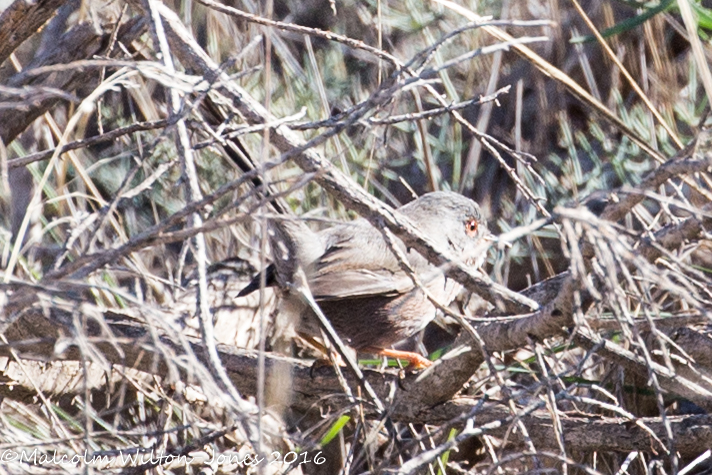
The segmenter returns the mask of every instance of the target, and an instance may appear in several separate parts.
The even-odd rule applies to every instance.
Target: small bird
[[[394,357],[406,360],[417,370],[433,364],[419,354],[391,349],[392,345],[418,332],[435,318],[437,309],[403,269],[382,233],[363,218],[351,222],[337,225],[315,233],[299,221],[282,221],[277,232],[281,240],[273,241],[274,250],[277,264],[282,260],[286,265],[303,269],[312,295],[343,341],[358,352]],[[440,191],[426,194],[397,209],[431,239],[468,265],[479,268],[485,259],[483,249],[477,247],[490,235],[479,207],[474,201],[455,193]],[[429,293],[442,305],[449,305],[461,289],[460,283],[446,277],[442,269],[433,265],[414,249],[408,249],[400,239],[395,238],[395,243],[407,257],[408,263]],[[296,326],[297,332],[311,340],[320,334],[318,322],[311,309],[302,305],[298,311],[301,317]],[[280,283],[278,267],[272,264],[266,270],[266,282],[268,286]],[[259,274],[238,295],[244,296],[259,288],[261,278]]]

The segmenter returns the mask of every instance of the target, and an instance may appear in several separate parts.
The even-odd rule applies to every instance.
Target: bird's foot
[[[367,348],[367,349],[360,350],[364,352],[378,354],[383,356],[405,360],[409,363],[408,370],[421,370],[429,367],[434,363],[419,354],[412,352],[391,349]]]

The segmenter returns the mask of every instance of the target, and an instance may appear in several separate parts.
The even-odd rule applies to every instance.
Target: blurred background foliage
[[[478,56],[441,71],[434,86],[450,102],[469,100],[509,85],[509,93],[499,96],[496,104],[472,105],[462,115],[501,142],[538,158],[531,172],[504,154],[547,210],[623,184],[635,184],[642,174],[654,166],[654,161],[616,129],[517,54],[511,51]],[[534,208],[523,199],[497,161],[477,144],[477,140],[447,113],[431,119],[378,126],[359,123],[326,142],[322,153],[374,194],[395,205],[411,198],[405,183],[419,194],[433,187],[458,190],[480,201],[496,233],[535,218]],[[302,122],[324,120],[361,102],[393,74],[392,67],[369,54],[333,42],[238,21],[190,1],[173,3],[205,50],[257,99],[265,101],[265,33],[271,35],[270,109],[279,118],[306,110]],[[707,103],[674,1],[642,2],[614,0],[582,2],[583,8],[682,143],[693,137]],[[551,20],[551,27],[507,27],[514,37],[546,35],[550,40],[530,46],[608,106],[624,123],[665,156],[672,156],[678,148],[594,39],[584,21],[569,1],[515,1],[464,2],[475,13],[500,19]],[[461,18],[434,2],[415,0],[396,2],[307,0],[274,1],[273,19],[333,31],[384,49],[405,62],[438,39],[464,24]],[[78,159],[105,200],[116,193],[138,155],[147,160],[130,180],[139,184],[156,165],[173,159],[176,150],[166,134],[148,131],[76,152]],[[142,120],[156,120],[165,115],[165,92],[161,85],[147,81],[106,94],[100,104],[99,113],[82,125],[77,135],[89,136]],[[516,269],[497,276],[516,290],[561,270],[558,244],[545,229],[499,256],[499,268],[512,257]],[[122,207],[128,212],[124,225],[129,235],[182,207],[182,193],[166,193],[180,184],[180,170],[175,167],[156,182],[149,193],[140,195]],[[210,147],[200,151],[199,165],[204,191],[213,190],[237,174],[233,166]],[[297,214],[315,213],[337,218],[344,212],[315,186],[309,186],[289,199]],[[433,54],[433,65],[495,42],[479,29],[472,29],[452,38]],[[417,87],[396,96],[379,114],[400,114],[439,107],[434,98]],[[11,158],[47,148],[54,141],[48,127],[40,122],[6,147]],[[118,14],[120,3],[74,2],[74,9],[64,6],[63,28],[88,19]],[[73,163],[62,162],[47,184],[46,195],[55,197],[60,186],[82,194],[86,191]],[[45,37],[63,33],[57,17],[44,34],[27,41],[16,54],[18,64],[27,65],[50,43]],[[705,2],[693,2],[702,39],[710,27],[710,9]],[[42,238],[45,246],[62,246],[70,227],[59,224]],[[60,218],[69,201],[51,202],[42,219]],[[265,14],[266,5],[247,0],[234,4],[245,11]],[[260,155],[261,134],[244,137],[247,148]],[[73,105],[64,105],[52,113],[59,124],[73,112]],[[301,172],[286,166],[277,174],[285,180]],[[16,229],[12,212],[4,212],[5,229]],[[3,210],[11,211],[9,189],[3,186]],[[14,70],[7,60],[0,71],[0,78],[8,78]],[[28,167],[35,177],[41,176],[45,161]],[[150,43],[133,53],[150,57]],[[110,55],[119,58],[126,54],[117,48]],[[317,129],[305,132],[306,139],[321,132]],[[97,86],[90,81],[79,88]],[[231,206],[228,199],[217,206]]]

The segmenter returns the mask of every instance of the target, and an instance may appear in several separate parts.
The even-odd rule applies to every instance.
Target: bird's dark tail
[[[250,283],[238,293],[237,297],[243,297],[252,293],[260,288],[260,284],[262,273],[261,272],[254,276]],[[262,272],[266,272],[265,281],[265,286],[270,287],[276,285],[276,280],[275,265],[271,264]]]

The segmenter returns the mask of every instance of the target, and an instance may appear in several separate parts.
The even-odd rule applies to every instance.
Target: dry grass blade
[[[577,0],[572,0],[572,2],[581,16],[594,34],[597,40],[605,50],[609,57],[621,71],[630,85],[642,99],[655,118],[668,133],[672,138],[678,148],[683,149],[683,144],[678,136],[667,123],[650,100],[631,75],[606,42],[590,19],[586,14]]]
[[[585,103],[591,106],[594,111],[609,121],[618,129],[627,135],[631,140],[652,157],[660,162],[664,162],[664,157],[656,150],[652,149],[649,145],[639,134],[632,130],[604,105],[559,69],[546,61],[525,45],[516,45],[512,48],[530,61],[542,72],[564,86],[573,94]],[[474,13],[448,0],[432,0],[456,12],[471,21],[481,21],[480,17]],[[512,37],[497,27],[488,27],[482,28],[500,41],[512,41]]]

